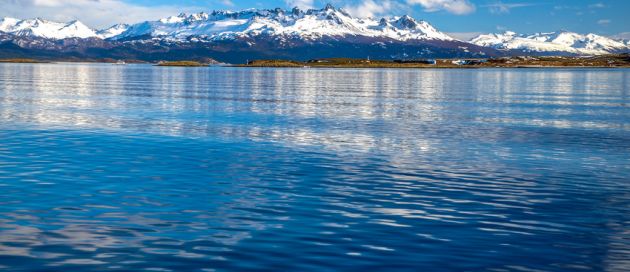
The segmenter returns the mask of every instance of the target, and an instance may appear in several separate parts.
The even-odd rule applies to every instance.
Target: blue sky
[[[521,33],[546,32],[560,30],[568,30],[583,33],[591,32],[611,36],[619,35],[630,39],[630,20],[627,14],[630,9],[630,0],[610,0],[606,1],[590,0],[412,0],[277,0],[270,1],[250,0],[184,0],[180,1],[156,0],[0,0],[0,17],[8,16],[20,18],[42,17],[54,20],[69,20],[78,19],[93,27],[103,27],[120,22],[137,22],[176,14],[181,11],[188,12],[207,11],[215,9],[275,8],[276,7],[289,8],[296,5],[303,7],[323,7],[327,2],[344,8],[359,16],[385,16],[409,14],[416,18],[427,20],[439,29],[463,37],[478,33],[499,32],[510,30]]]

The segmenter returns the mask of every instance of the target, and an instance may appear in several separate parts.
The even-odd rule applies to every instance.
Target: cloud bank
[[[425,12],[429,12],[446,11],[453,14],[462,15],[471,13],[475,11],[475,6],[467,0],[407,0],[407,3],[411,5],[419,5],[423,7]]]
[[[116,23],[133,23],[170,16],[183,12],[197,12],[210,9],[209,7],[199,7],[183,6],[177,3],[157,6],[146,6],[138,4],[133,4],[124,0],[0,0],[0,17],[13,17],[21,19],[39,17],[62,22],[74,20],[79,20],[94,28],[104,28]],[[475,11],[475,6],[468,0],[367,0],[353,1],[329,0],[338,6],[342,6],[354,16],[365,17],[371,17],[389,15],[398,15],[409,12],[413,7],[420,7],[426,12],[446,12],[458,15],[468,14]],[[326,1],[304,0],[284,0],[288,8],[297,7],[303,9],[310,9]],[[226,7],[234,6],[234,0],[213,0],[207,2]]]
[[[118,22],[131,23],[154,19],[169,16],[183,12],[191,12],[204,10],[202,8],[196,7],[183,7],[174,5],[162,6],[143,6],[127,3],[120,0],[74,0],[70,1],[60,0],[0,0],[0,17],[15,17],[21,19],[39,17],[51,20],[60,21],[69,21],[77,19],[92,27],[103,28]]]
[[[348,5],[344,6],[344,9],[354,16],[359,17],[372,17],[389,14],[396,8],[396,9],[400,8],[398,2],[387,0],[376,2],[372,0],[364,0],[363,2],[356,5]]]
[[[472,13],[476,10],[475,6],[467,0],[383,0],[379,1],[373,0],[364,0],[357,2],[347,3],[348,1],[336,1],[337,3],[342,2],[347,2],[342,7],[354,16],[365,17],[372,17],[376,16],[409,13],[409,11],[415,7],[421,7],[426,12],[445,12],[457,15],[463,15]]]
[[[286,3],[288,7],[293,8],[293,7],[297,7],[303,10],[306,10],[314,8],[314,0],[285,0],[285,4]]]
[[[497,1],[497,2],[483,6],[483,7],[487,7],[490,12],[490,13],[497,14],[506,14],[510,13],[511,10],[517,8],[528,7],[536,5],[537,4],[531,3],[504,3],[500,1]]]

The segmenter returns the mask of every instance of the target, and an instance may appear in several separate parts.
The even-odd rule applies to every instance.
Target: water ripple
[[[21,271],[66,270],[97,271],[214,271],[239,270],[341,271],[372,270],[405,271],[625,271],[630,265],[630,205],[630,107],[629,70],[346,70],[312,69],[163,69],[146,65],[51,64],[29,65],[0,64],[0,229],[0,270]]]

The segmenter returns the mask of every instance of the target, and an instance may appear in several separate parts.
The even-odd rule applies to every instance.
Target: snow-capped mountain
[[[108,39],[113,37],[118,36],[123,33],[129,29],[130,25],[126,24],[117,24],[105,29],[99,30],[96,33],[98,37],[104,39]]]
[[[453,40],[453,38],[437,30],[426,21],[418,21],[408,16],[390,18],[374,19],[369,18],[363,19],[353,17],[342,9],[337,9],[329,5],[325,9],[303,11],[296,8],[291,11],[286,11],[281,9],[267,10],[247,10],[238,12],[226,11],[215,11],[211,13],[183,14],[154,21],[149,21],[133,25],[126,31],[111,38],[120,39],[142,36],[163,37],[173,39],[183,39],[193,36],[199,36],[208,39],[227,39],[243,37],[250,37],[262,35],[280,37],[298,37],[308,40],[314,40],[325,37],[361,36],[366,37],[380,37],[403,41],[408,40]]]
[[[346,36],[361,37],[384,38],[401,41],[414,40],[435,40],[450,41],[455,40],[446,34],[441,32],[425,21],[417,21],[409,16],[376,19],[370,18],[355,18],[342,9],[338,9],[328,4],[324,9],[313,9],[306,11],[295,9],[288,11],[282,9],[264,10],[252,9],[238,12],[228,11],[214,11],[209,14],[204,12],[189,15],[184,13],[154,21],[147,21],[133,25],[119,24],[100,30],[91,29],[78,21],[63,23],[54,22],[41,19],[32,19],[22,20],[11,18],[0,19],[0,31],[18,36],[30,36],[53,39],[80,38],[95,38],[119,40],[140,37],[157,37],[172,40],[185,40],[190,37],[199,37],[205,40],[221,40],[260,36],[300,38],[306,40],[315,40],[325,37],[342,37]]]
[[[68,23],[56,23],[39,19],[25,20],[6,18],[0,21],[0,56],[42,56],[48,58],[61,58],[65,57],[97,59],[101,58],[146,60],[151,61],[204,58],[213,58],[222,62],[241,63],[249,59],[280,58],[300,60],[333,57],[395,59],[450,57],[478,57],[497,56],[498,50],[478,46],[452,38],[424,21],[418,21],[409,16],[385,18],[355,18],[345,11],[329,5],[322,9],[312,9],[305,11],[296,8],[292,10],[274,9],[253,9],[241,11],[215,11],[208,13],[182,14],[153,21],[147,21],[131,25],[119,24],[100,30],[93,30],[76,21]]]
[[[329,5],[322,9],[299,10],[265,9],[253,9],[241,11],[215,11],[208,13],[181,14],[153,21],[147,21],[130,25],[119,24],[100,30],[91,29],[78,21],[59,23],[36,18],[24,20],[9,18],[0,19],[0,58],[23,57],[91,59],[128,59],[152,61],[212,58],[223,62],[238,63],[253,59],[274,58],[301,60],[336,57],[392,59],[437,58],[484,58],[526,53],[532,55],[585,55],[630,52],[630,46],[627,41],[619,41],[592,34],[582,35],[569,32],[546,33],[531,35],[521,35],[511,32],[482,35],[469,42],[454,39],[426,22],[407,16],[383,18],[357,18],[342,10]]]
[[[481,35],[469,41],[476,45],[503,50],[517,50],[526,52],[553,53],[564,53],[586,55],[595,55],[625,52],[630,52],[630,47],[627,41],[617,40],[594,34],[580,34],[566,31],[562,31],[549,33],[540,33],[529,35],[524,35],[509,31],[499,34],[489,34]]]
[[[0,20],[0,31],[18,36],[29,36],[52,39],[83,38],[98,37],[95,31],[77,20],[66,23],[62,23],[54,22],[38,18],[32,19],[21,20],[13,18],[4,18]]]
[[[429,57],[481,57],[516,54],[589,55],[630,52],[630,42],[613,39],[593,34],[584,35],[565,31],[527,35],[520,35],[513,32],[481,35],[468,42],[457,40],[438,30],[426,21],[420,21],[408,16],[381,18],[358,18],[328,4],[324,9],[312,9],[305,11],[296,8],[292,10],[274,9],[253,9],[241,11],[215,11],[208,13],[182,14],[153,21],[147,21],[131,25],[119,24],[100,30],[91,29],[79,21],[60,23],[37,18],[23,20],[12,18],[0,19],[0,33],[5,41],[12,40],[20,47],[35,46],[42,50],[41,45],[56,41],[55,49],[61,44],[75,49],[92,46],[104,47],[153,45],[157,48],[183,47],[187,50],[201,50],[209,54],[236,50],[247,51],[254,57],[263,53],[275,56],[294,57],[299,52],[301,59],[310,56],[378,56],[394,58]],[[100,41],[80,41],[87,38]],[[47,38],[48,42],[34,40]],[[285,50],[285,55],[275,53]]]

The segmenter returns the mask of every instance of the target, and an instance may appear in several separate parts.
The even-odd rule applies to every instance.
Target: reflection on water
[[[142,65],[50,64],[0,64],[0,244],[0,270],[95,270],[198,271],[263,269],[270,270],[422,270],[565,271],[588,270],[623,271],[630,267],[630,190],[627,176],[630,172],[630,70],[390,70],[165,68]]]

